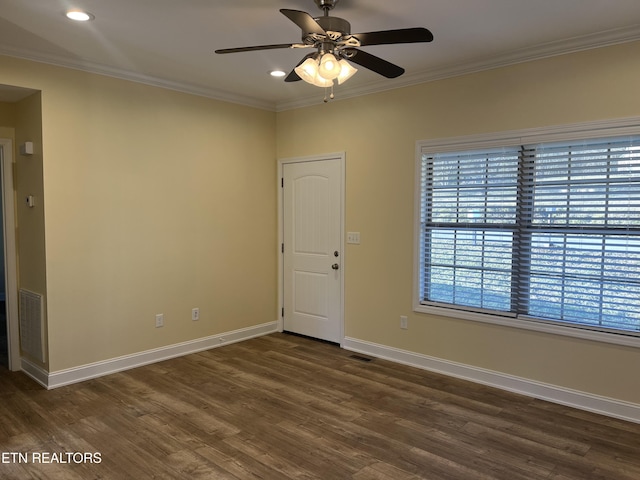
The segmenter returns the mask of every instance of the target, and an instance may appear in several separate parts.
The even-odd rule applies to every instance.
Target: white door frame
[[[284,204],[282,184],[285,163],[287,164],[316,161],[339,160],[341,169],[341,180],[340,203],[341,207],[340,218],[340,230],[341,236],[340,243],[341,267],[339,271],[341,287],[340,295],[339,316],[340,346],[343,347],[344,337],[344,318],[345,286],[344,284],[346,260],[345,249],[345,195],[346,185],[345,181],[346,161],[346,157],[345,152],[338,152],[329,154],[292,158],[278,159],[278,166],[277,184],[278,200],[278,242],[276,247],[278,254],[278,308],[276,314],[279,333],[284,330],[284,325],[282,313],[284,306],[284,256],[282,249],[284,234]]]
[[[13,146],[13,140],[0,138],[0,145],[3,151],[1,166],[3,183],[2,188],[3,220],[5,264],[5,284],[6,294],[5,299],[8,334],[8,364],[10,370],[17,371],[21,369],[21,362],[19,336],[18,303],[16,233],[14,175]]]

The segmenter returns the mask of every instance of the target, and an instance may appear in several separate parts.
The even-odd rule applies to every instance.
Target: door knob
[[[335,270],[338,270],[339,269],[339,265],[338,263],[334,263],[331,268]]]

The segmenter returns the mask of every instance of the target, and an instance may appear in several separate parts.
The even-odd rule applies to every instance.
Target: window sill
[[[528,330],[550,334],[564,336],[631,347],[640,348],[640,337],[629,335],[591,330],[586,327],[554,324],[533,318],[526,319],[465,311],[444,307],[418,304],[414,306],[414,312],[419,313],[442,316],[503,326]]]

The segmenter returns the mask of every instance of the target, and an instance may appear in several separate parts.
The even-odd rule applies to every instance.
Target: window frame
[[[560,324],[556,322],[522,315],[516,316],[509,312],[485,312],[461,307],[456,308],[449,305],[427,304],[421,303],[422,272],[421,267],[422,252],[421,201],[422,156],[462,151],[500,148],[542,143],[560,142],[630,135],[640,135],[640,117],[626,118],[501,132],[484,134],[416,141],[415,159],[414,212],[414,237],[413,312],[448,317],[540,332],[640,348],[640,336],[619,331],[598,330],[579,324]]]

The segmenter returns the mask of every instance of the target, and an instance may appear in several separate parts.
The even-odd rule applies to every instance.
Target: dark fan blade
[[[387,78],[395,78],[403,74],[406,71],[402,68],[378,57],[370,54],[361,50],[351,48],[346,51],[347,55],[346,58],[350,61],[375,72]]]
[[[287,82],[294,82],[299,81],[302,79],[296,74],[295,69],[291,71],[285,79],[284,81]]]
[[[308,58],[312,57],[317,54],[315,52],[307,55],[303,58],[302,59],[292,70],[285,79],[284,81],[287,82],[293,82],[302,80],[295,71],[295,67],[296,68],[306,61]]]
[[[301,28],[302,31],[308,33],[313,33],[321,35],[326,35],[325,31],[308,13],[301,11],[286,9],[281,9],[279,11]]]
[[[352,36],[357,38],[360,42],[361,46],[387,44],[430,42],[433,40],[433,35],[428,29],[420,27],[416,28],[412,28],[392,30],[353,34]]]
[[[241,52],[252,51],[289,48],[304,47],[306,45],[298,44],[275,44],[271,45],[266,45],[245,47],[224,49],[215,50],[215,53],[220,54],[234,53]]]

